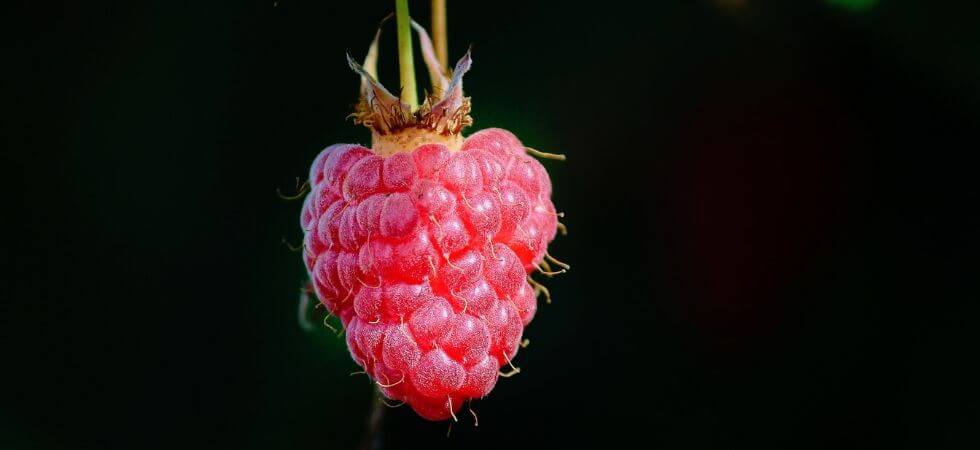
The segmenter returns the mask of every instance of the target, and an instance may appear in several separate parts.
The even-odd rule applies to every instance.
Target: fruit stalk
[[[401,90],[400,97],[401,101],[410,106],[413,111],[418,107],[418,102],[415,75],[413,55],[411,31],[411,21],[408,6],[408,0],[396,0],[396,17]]]
[[[446,4],[446,0],[432,0],[431,5],[433,42],[438,60],[444,72],[446,72],[449,66],[448,55],[447,27]]]

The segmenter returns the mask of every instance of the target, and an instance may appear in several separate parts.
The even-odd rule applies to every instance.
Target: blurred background
[[[975,152],[980,146],[980,5],[968,3],[873,0],[586,2],[466,2],[448,1],[451,60],[473,45],[474,66],[464,84],[473,101],[474,128],[507,127],[534,148],[568,154],[567,163],[546,162],[570,235],[553,242],[551,253],[572,264],[573,271],[548,283],[553,297],[524,332],[532,344],[516,358],[522,374],[501,381],[487,399],[475,403],[479,428],[465,414],[447,439],[447,423],[427,423],[405,407],[387,411],[382,437],[386,448],[510,448],[596,445],[660,448],[978,448],[980,442],[978,231]],[[393,9],[393,2],[264,1],[250,2],[29,2],[3,5],[2,163],[5,174],[2,259],[0,447],[12,449],[256,448],[349,449],[362,445],[373,387],[356,369],[341,338],[319,324],[323,311],[306,310],[316,329],[305,333],[298,321],[298,291],[306,276],[300,257],[282,243],[300,243],[299,202],[282,201],[275,191],[293,192],[319,150],[335,142],[369,142],[369,132],[346,118],[357,99],[358,80],[345,64],[345,51],[361,59],[379,21]],[[381,82],[397,85],[394,27],[389,23],[381,50]],[[428,26],[429,2],[412,1],[413,15]]]

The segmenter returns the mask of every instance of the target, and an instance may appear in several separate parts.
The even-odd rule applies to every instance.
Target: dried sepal
[[[422,105],[414,111],[377,81],[376,72],[380,31],[376,34],[362,66],[349,55],[347,56],[349,67],[361,76],[361,97],[352,116],[356,123],[363,124],[379,136],[389,135],[407,129],[416,129],[442,135],[457,135],[466,127],[472,124],[470,98],[463,96],[462,77],[472,66],[472,59],[469,50],[457,63],[449,80],[443,72],[436,58],[431,40],[423,28],[416,23],[412,24],[419,35],[422,53],[430,75],[434,80],[435,92],[427,96]]]

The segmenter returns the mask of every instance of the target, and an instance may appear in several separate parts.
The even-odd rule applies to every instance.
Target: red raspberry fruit
[[[484,129],[463,140],[459,131],[470,123],[468,98],[462,97],[461,78],[470,65],[469,54],[457,65],[453,81],[442,80],[447,96],[429,99],[421,112],[404,114],[406,107],[374,81],[374,77],[352,61],[352,67],[363,76],[362,102],[355,117],[373,130],[373,150],[356,144],[335,144],[322,151],[313,162],[309,179],[312,189],[302,208],[301,225],[304,231],[305,263],[320,301],[344,323],[350,355],[378,385],[387,398],[408,403],[420,415],[431,420],[449,419],[467,400],[486,396],[495,385],[500,367],[510,364],[520,346],[523,330],[536,312],[536,292],[527,275],[538,266],[556,232],[557,215],[550,198],[553,189],[546,171],[513,134],[501,129]]]

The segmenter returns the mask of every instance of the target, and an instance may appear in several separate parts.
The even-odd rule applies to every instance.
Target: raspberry
[[[446,419],[468,399],[484,397],[494,387],[499,369],[516,355],[524,328],[535,315],[534,291],[525,278],[542,261],[547,244],[556,236],[556,217],[549,196],[551,183],[540,163],[527,155],[517,138],[505,130],[487,129],[469,136],[456,153],[441,144],[419,146],[410,152],[381,157],[361,146],[344,144],[329,146],[314,161],[310,179],[312,189],[304,204],[301,224],[306,232],[306,264],[318,297],[346,326],[348,347],[355,361],[380,384],[387,398],[408,402],[421,416],[434,420]]]
[[[320,301],[343,322],[351,356],[378,385],[387,398],[408,403],[420,416],[432,420],[448,419],[468,400],[486,396],[496,384],[500,367],[510,364],[520,347],[523,330],[536,313],[536,288],[530,285],[528,274],[537,268],[556,233],[557,217],[551,197],[551,182],[544,168],[512,133],[501,129],[484,129],[464,139],[458,133],[469,121],[469,100],[462,97],[460,78],[469,67],[469,54],[458,65],[444,99],[431,99],[431,111],[405,117],[397,110],[373,106],[395,103],[368,73],[352,62],[364,82],[357,120],[371,127],[374,134],[373,150],[353,143],[328,146],[314,159],[308,180],[312,191],[306,196],[301,215],[305,264]]]

